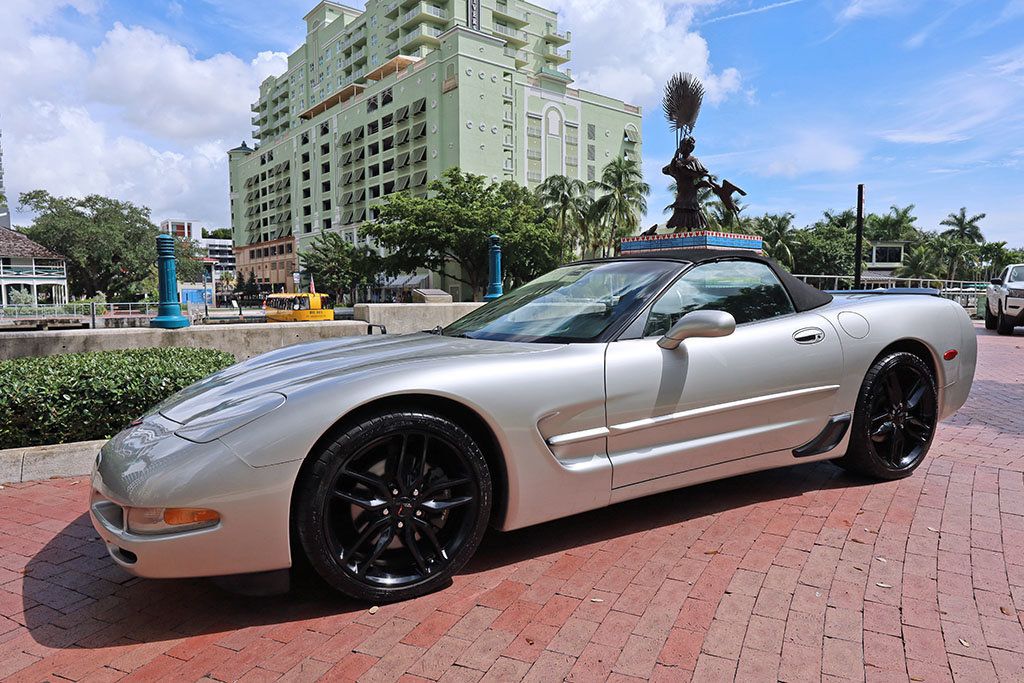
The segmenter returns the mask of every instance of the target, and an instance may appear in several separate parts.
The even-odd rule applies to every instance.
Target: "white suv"
[[[985,313],[985,327],[990,330],[994,330],[1003,335],[1012,335],[1015,326],[1024,326],[1024,264],[1014,264],[1006,267],[998,277],[992,279],[987,291]]]

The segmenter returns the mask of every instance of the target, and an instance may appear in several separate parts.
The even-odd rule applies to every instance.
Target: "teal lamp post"
[[[174,329],[186,327],[190,325],[188,318],[182,315],[177,290],[175,251],[174,237],[166,234],[159,234],[157,240],[159,302],[157,316],[149,322],[152,327],[168,329]]]
[[[490,245],[489,250],[489,282],[487,291],[484,297],[484,301],[490,301],[499,298],[503,295],[502,276],[501,251],[500,238],[496,235],[491,235],[489,238]]]

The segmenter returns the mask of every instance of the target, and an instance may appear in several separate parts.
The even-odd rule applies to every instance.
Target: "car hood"
[[[366,374],[459,357],[498,354],[502,355],[532,353],[558,348],[558,345],[488,341],[420,333],[412,335],[348,337],[299,344],[272,351],[227,368],[183,390],[158,406],[155,410],[165,417],[179,423],[186,423],[195,417],[254,396],[275,392],[288,396],[311,383],[350,378]]]

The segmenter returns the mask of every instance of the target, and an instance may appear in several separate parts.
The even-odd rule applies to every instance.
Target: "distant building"
[[[319,2],[306,16],[306,40],[289,58],[287,72],[262,82],[258,101],[251,104],[256,149],[244,144],[229,151],[231,225],[237,250],[294,238],[304,251],[321,231],[335,231],[352,243],[362,244],[361,225],[375,218],[377,207],[388,194],[403,192],[424,197],[428,183],[453,166],[498,182],[510,179],[532,188],[550,175],[561,174],[586,182],[597,178],[606,164],[619,155],[641,159],[641,109],[611,96],[574,88],[572,74],[559,68],[569,60],[570,33],[560,29],[556,12],[522,0],[367,0],[363,11],[330,1]],[[456,283],[435,282],[445,288]]]
[[[205,249],[209,258],[214,260],[213,269],[213,275],[215,280],[219,280],[222,273],[227,272],[234,276],[236,269],[236,256],[233,247],[233,241],[229,239],[203,238],[198,241]]]
[[[287,237],[251,245],[236,245],[237,263],[237,277],[248,281],[250,272],[254,273],[258,285],[263,292],[293,292],[297,290],[293,274],[299,271],[298,255],[293,237]]]
[[[11,215],[8,202],[0,199],[0,228],[12,228]],[[4,179],[3,160],[2,131],[0,131],[0,197],[6,197]]]
[[[25,303],[29,305],[68,303],[67,275],[64,258],[40,245],[19,232],[5,227],[0,227],[0,305],[7,306]]]
[[[182,219],[170,219],[160,222],[160,231],[166,234],[199,242],[202,238],[202,229],[198,223],[194,221]]]
[[[909,242],[904,240],[895,240],[891,241],[876,241],[871,243],[870,259],[866,265],[867,267],[863,275],[864,279],[871,280],[886,280],[892,277],[895,271],[903,265],[906,250]]]

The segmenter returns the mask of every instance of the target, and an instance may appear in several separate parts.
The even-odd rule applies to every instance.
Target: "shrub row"
[[[215,350],[186,348],[153,348],[146,349],[67,354],[0,361],[0,449],[109,438],[164,399],[204,377],[236,362],[231,354]]]

